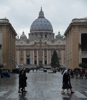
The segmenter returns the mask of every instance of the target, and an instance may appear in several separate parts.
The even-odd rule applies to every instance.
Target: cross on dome
[[[39,17],[37,18],[44,18],[44,14],[42,10],[42,6],[41,9],[39,13]]]

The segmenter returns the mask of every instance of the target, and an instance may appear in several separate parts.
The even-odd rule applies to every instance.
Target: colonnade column
[[[17,52],[17,57],[16,55],[17,59],[17,65],[19,65],[19,49]]]
[[[33,51],[33,65],[34,63],[34,49]]]
[[[24,64],[26,64],[26,50],[24,50]]]
[[[37,66],[38,64],[38,49],[37,51]]]
[[[47,51],[47,65],[48,63],[48,49]]]
[[[43,66],[44,64],[44,49],[43,51]]]

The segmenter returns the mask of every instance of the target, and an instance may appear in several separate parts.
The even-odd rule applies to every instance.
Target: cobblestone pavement
[[[85,79],[74,79],[76,78],[71,79],[72,87],[73,85],[73,90],[75,93],[71,95],[66,95],[68,94],[63,95],[61,94],[62,88],[62,76],[60,72],[54,73],[47,73],[49,72],[45,73],[40,71],[34,72],[31,71],[30,73],[27,73],[27,78],[28,76],[27,82],[28,84],[26,88],[27,92],[23,94],[19,93],[18,92],[18,74],[11,74],[11,77],[9,78],[0,78],[0,100],[87,100],[87,79],[83,78]],[[65,92],[66,94],[66,91]]]

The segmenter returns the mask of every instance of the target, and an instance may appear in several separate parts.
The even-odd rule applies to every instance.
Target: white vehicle
[[[53,70],[52,69],[48,69],[48,73],[53,73]]]

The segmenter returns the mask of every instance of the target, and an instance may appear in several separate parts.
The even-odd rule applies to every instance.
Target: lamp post
[[[2,62],[2,50],[1,52],[2,45],[0,43],[0,65],[1,63],[0,68],[2,68],[3,67]]]
[[[2,46],[0,43],[0,48],[1,50]]]

